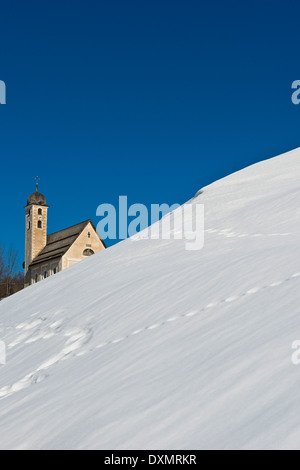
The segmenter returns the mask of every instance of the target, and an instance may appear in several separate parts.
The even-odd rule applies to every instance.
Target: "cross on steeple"
[[[37,175],[35,178],[36,184],[36,192],[38,192],[38,187],[40,179]]]

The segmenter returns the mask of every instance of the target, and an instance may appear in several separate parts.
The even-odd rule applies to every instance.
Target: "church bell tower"
[[[26,213],[25,253],[25,288],[30,284],[30,265],[47,244],[47,215],[48,207],[46,203],[46,197],[39,193],[38,184],[38,178],[36,178],[36,189],[35,193],[31,194],[28,199],[25,209]]]

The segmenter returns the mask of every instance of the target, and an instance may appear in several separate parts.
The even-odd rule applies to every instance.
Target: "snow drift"
[[[300,448],[300,403],[298,399],[300,384],[300,369],[291,363],[292,343],[300,337],[300,266],[299,257],[300,215],[300,149],[255,165],[206,187],[191,203],[205,203],[205,247],[200,251],[186,251],[184,240],[128,240],[1,302],[0,307],[1,337],[7,344],[7,365],[0,365],[0,448],[12,449],[281,449]]]

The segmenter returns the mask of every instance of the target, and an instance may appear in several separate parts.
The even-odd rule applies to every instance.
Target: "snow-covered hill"
[[[206,225],[204,250],[187,252],[183,240],[128,240],[0,303],[0,322],[5,328],[3,338],[8,346],[7,365],[0,368],[0,447],[24,449],[100,448],[105,449],[185,449],[300,448],[300,368],[291,363],[292,343],[300,337],[300,149],[243,170],[209,186],[193,202],[205,203]]]

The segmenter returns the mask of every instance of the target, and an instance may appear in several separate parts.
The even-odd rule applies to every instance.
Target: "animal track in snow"
[[[236,232],[232,229],[218,229],[210,228],[212,229],[207,229],[206,228],[205,233],[214,234],[228,238],[249,238],[270,237],[284,237],[292,235],[292,233],[252,233],[254,234]]]
[[[123,337],[113,340],[108,341],[100,344],[94,348],[87,350],[85,350],[84,354],[92,352],[96,349],[100,349],[113,344],[118,344],[124,341],[129,338],[140,334],[146,331],[150,331],[166,325],[168,323],[172,323],[183,318],[189,318],[193,317],[213,308],[221,305],[225,303],[231,303],[243,298],[247,296],[254,295],[264,289],[277,287],[283,284],[292,280],[300,277],[300,272],[297,272],[289,277],[284,279],[265,286],[252,288],[241,294],[236,296],[232,296],[218,301],[212,302],[208,304],[202,308],[198,310],[194,310],[190,312],[183,314],[171,317],[160,323],[158,323],[135,330],[131,333]],[[77,355],[78,356],[84,355],[80,351]]]
[[[110,345],[116,345],[121,343],[130,338],[145,332],[156,329],[184,318],[191,318],[220,305],[227,303],[231,303],[247,296],[254,295],[264,289],[277,287],[300,277],[300,272],[297,272],[289,277],[262,287],[254,287],[239,295],[230,297],[210,303],[200,309],[191,311],[181,315],[173,316],[159,323],[155,323],[135,330],[126,336],[122,336],[100,344],[92,348],[83,349],[83,346],[90,341],[93,331],[89,328],[83,329],[75,327],[65,331],[64,336],[68,338],[62,350],[57,354],[51,357],[40,365],[38,368],[10,386],[5,386],[0,389],[0,399],[6,398],[35,384],[39,384],[48,377],[46,371],[60,362],[66,360],[70,357],[80,357],[90,352],[101,349]],[[50,324],[52,331],[62,326],[63,320]],[[20,324],[17,329],[31,330],[27,324]],[[34,338],[39,339],[38,335],[32,338],[32,343]],[[35,327],[41,325],[36,323]],[[45,335],[40,337],[45,339]],[[16,340],[14,344],[19,344]],[[19,342],[21,339],[19,335]]]
[[[45,372],[51,367],[58,363],[67,359],[72,355],[91,339],[92,334],[92,330],[89,328],[84,329],[76,327],[67,329],[64,333],[64,335],[67,339],[62,350],[58,353],[42,363],[36,370],[31,372],[10,386],[5,386],[0,389],[0,399],[6,398],[17,392],[25,389],[32,385],[39,383],[49,376]],[[11,349],[25,340],[26,344],[32,343],[41,339],[47,339],[55,335],[55,329],[62,326],[63,321],[56,322],[50,325],[50,329],[45,327],[43,331],[37,328],[41,323],[36,321],[34,325],[25,323],[17,326],[18,330],[22,329],[26,331],[17,337],[9,346]],[[33,335],[27,331],[36,327]],[[31,337],[27,339],[29,334]]]

